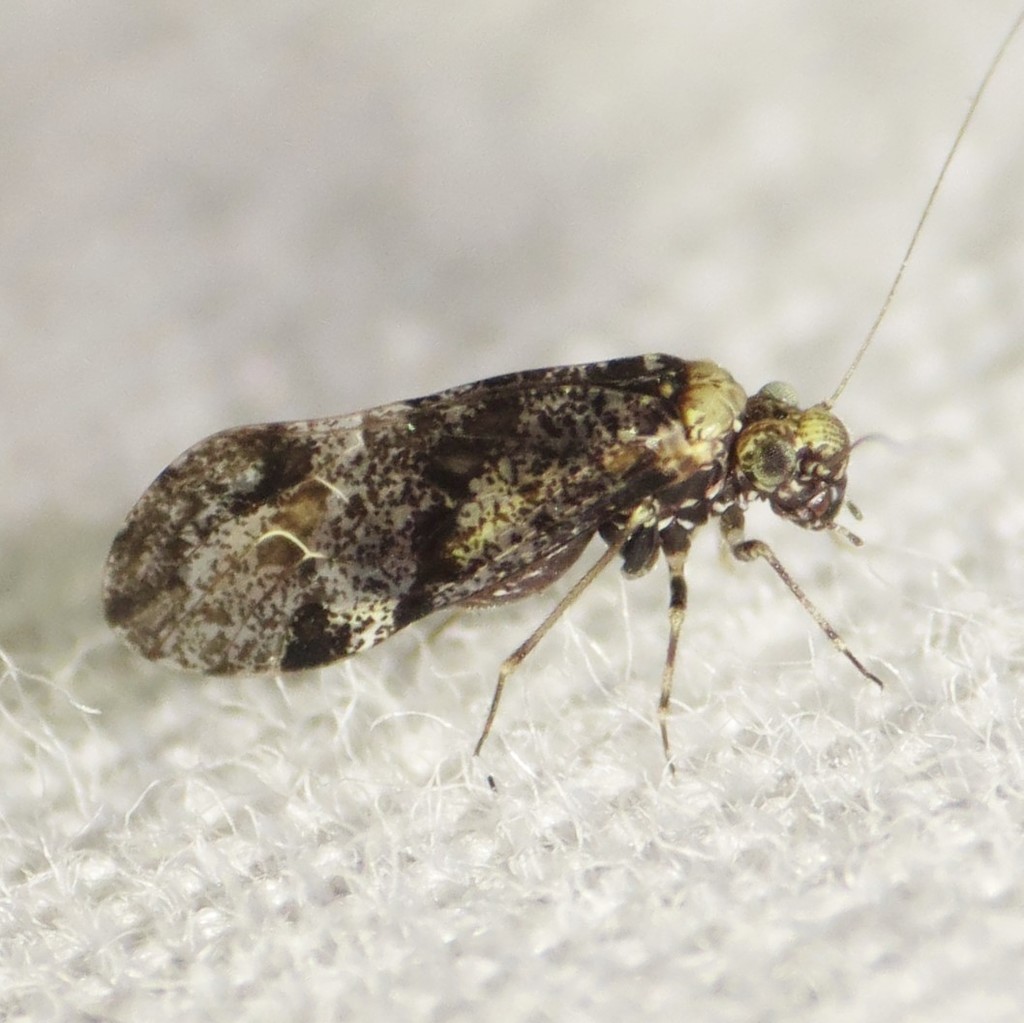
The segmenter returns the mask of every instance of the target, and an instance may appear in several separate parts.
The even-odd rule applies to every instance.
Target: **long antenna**
[[[905,253],[874,322],[836,389],[825,404],[827,408],[833,406],[846,387],[873,341],[878,330],[887,313],[934,204],[947,172],[985,92],[1013,39],[1024,22],[1024,10],[1022,10],[1006,34],[972,98],[920,215]]]

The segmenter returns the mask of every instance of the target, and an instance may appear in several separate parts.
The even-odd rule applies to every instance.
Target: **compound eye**
[[[795,388],[791,385],[782,381],[772,381],[761,388],[755,397],[786,407],[795,408],[798,403],[798,397]]]
[[[762,421],[750,425],[742,433],[737,443],[737,457],[740,468],[757,490],[763,493],[772,493],[794,476],[797,466],[797,454],[790,430],[783,428],[783,424],[773,421]]]
[[[798,428],[799,442],[806,446],[819,460],[827,461],[849,453],[850,443],[848,434],[842,423],[823,406],[815,406],[802,413]]]

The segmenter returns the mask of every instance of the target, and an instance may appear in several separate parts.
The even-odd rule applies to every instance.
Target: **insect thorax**
[[[603,525],[601,535],[611,543],[627,528],[630,534],[622,546],[623,572],[633,577],[651,569],[661,551],[686,548],[693,530],[732,507],[744,508],[752,499],[766,500],[775,513],[807,529],[829,528],[843,503],[850,443],[846,428],[824,403],[801,409],[793,389],[785,383],[770,382],[749,399],[728,373],[711,362],[687,362],[686,385],[679,394],[679,421],[676,428],[657,440],[659,461],[677,466],[677,476],[651,496],[647,518],[639,525],[627,525],[630,516],[625,512]]]

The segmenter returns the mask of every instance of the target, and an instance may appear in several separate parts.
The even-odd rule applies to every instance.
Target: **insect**
[[[789,575],[766,543],[744,534],[744,510],[753,501],[766,501],[778,516],[808,530],[835,530],[857,544],[861,541],[835,521],[845,502],[851,439],[832,409],[875,336],[974,109],[1022,16],[1006,38],[963,120],[876,321],[831,399],[802,409],[790,388],[774,382],[748,397],[728,372],[712,362],[658,354],[510,374],[347,416],[232,428],[198,442],[163,471],[135,505],[113,543],[106,565],[103,594],[106,619],[142,655],[208,674],[283,672],[320,666],[373,646],[414,621],[442,609],[503,604],[543,589],[570,568],[597,535],[607,548],[501,668],[476,753],[491,730],[507,678],[597,575],[617,558],[628,578],[645,574],[664,555],[670,576],[669,635],[658,706],[665,757],[670,756],[667,720],[680,632],[686,609],[685,563],[695,529],[717,518],[728,550],[740,561],[765,560],[859,674],[881,685]]]

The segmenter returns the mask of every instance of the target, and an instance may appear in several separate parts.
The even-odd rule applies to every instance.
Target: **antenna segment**
[[[917,222],[902,260],[874,321],[864,340],[835,390],[825,404],[825,408],[831,408],[842,394],[872,343],[879,328],[889,309],[926,222],[929,217],[947,173],[984,94],[1011,43],[1024,21],[1024,10],[1022,10],[1004,37],[969,105],[946,156]]]

